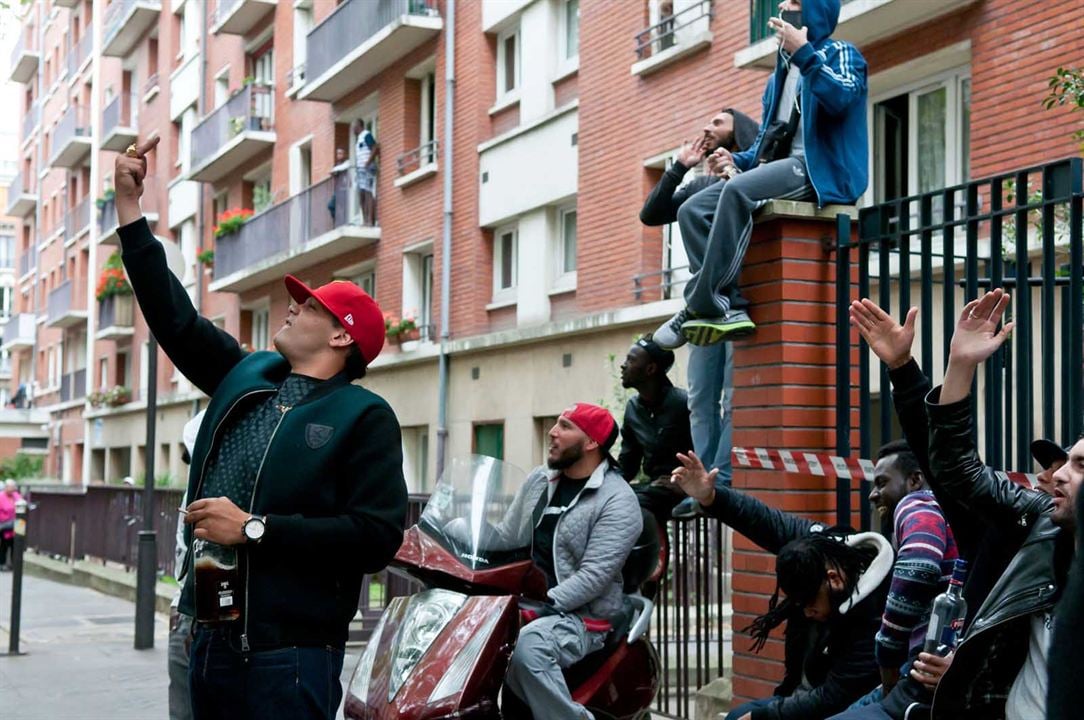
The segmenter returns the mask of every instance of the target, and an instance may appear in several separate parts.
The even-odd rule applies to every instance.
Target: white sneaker
[[[682,325],[689,319],[688,308],[683,308],[655,330],[652,336],[653,341],[660,347],[667,350],[673,350],[687,343],[687,339],[681,332]]]

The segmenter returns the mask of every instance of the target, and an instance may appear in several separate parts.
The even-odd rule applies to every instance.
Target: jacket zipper
[[[563,512],[558,517],[554,526],[553,541],[551,550],[553,557],[555,579],[559,585],[562,582],[559,574],[557,558],[557,537],[561,521],[567,512],[573,508],[578,501],[583,492],[587,489],[587,482],[580,490],[570,503],[566,506]],[[588,484],[591,478],[588,478]]]
[[[274,388],[264,388],[247,392],[236,399],[229,407],[219,423],[213,430],[212,435],[210,448],[214,447],[218,434],[222,427],[225,421],[241,401],[251,396],[262,393],[274,392]],[[203,482],[205,478],[206,468],[210,455],[210,449],[205,455],[201,466],[198,481],[195,489],[194,496],[190,501],[198,499]],[[184,558],[182,562],[182,567],[187,574],[188,562],[191,551],[191,542],[186,548]]]
[[[264,465],[271,446],[284,419],[293,406],[279,405],[281,414],[264,451],[255,479],[252,493],[250,497],[250,504],[248,509],[249,515],[252,515],[254,507],[256,494]],[[249,652],[250,646],[248,639],[250,576],[251,557],[247,557],[245,565],[246,576],[245,581],[244,622],[243,631],[240,638],[243,652]]]
[[[982,634],[1009,622],[1035,613],[1053,607],[1053,603],[1047,603],[1015,614],[1005,618],[981,630],[967,638],[959,644],[954,652],[958,652],[965,643]],[[1041,599],[1044,588],[1039,588],[1036,590],[1031,590],[1017,593],[1006,599],[1006,603],[1028,594],[1037,593]],[[935,688],[930,707],[936,707],[937,693],[943,683],[944,676],[943,676]]]

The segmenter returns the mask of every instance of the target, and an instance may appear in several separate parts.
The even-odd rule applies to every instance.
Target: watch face
[[[252,518],[247,521],[244,527],[244,532],[247,538],[251,540],[259,540],[263,535],[265,531],[265,525],[262,519],[256,518]]]

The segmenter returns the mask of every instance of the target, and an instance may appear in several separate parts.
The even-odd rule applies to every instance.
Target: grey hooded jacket
[[[554,564],[557,584],[547,593],[558,610],[594,618],[612,618],[622,610],[622,568],[642,529],[642,514],[634,493],[617,468],[605,460],[595,469],[584,487],[557,522],[554,534]],[[532,542],[534,529],[542,517],[540,503],[543,492],[547,493],[547,500],[552,497],[560,472],[541,466],[532,471],[498,527],[498,532],[514,545],[523,546]]]

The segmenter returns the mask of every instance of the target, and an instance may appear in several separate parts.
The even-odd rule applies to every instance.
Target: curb
[[[24,555],[24,570],[28,575],[53,581],[91,588],[102,593],[134,602],[136,598],[136,577],[135,573],[89,561],[76,561],[72,563],[57,560],[28,551]],[[175,586],[159,581],[156,587],[155,611],[169,616],[172,600],[177,590]]]

